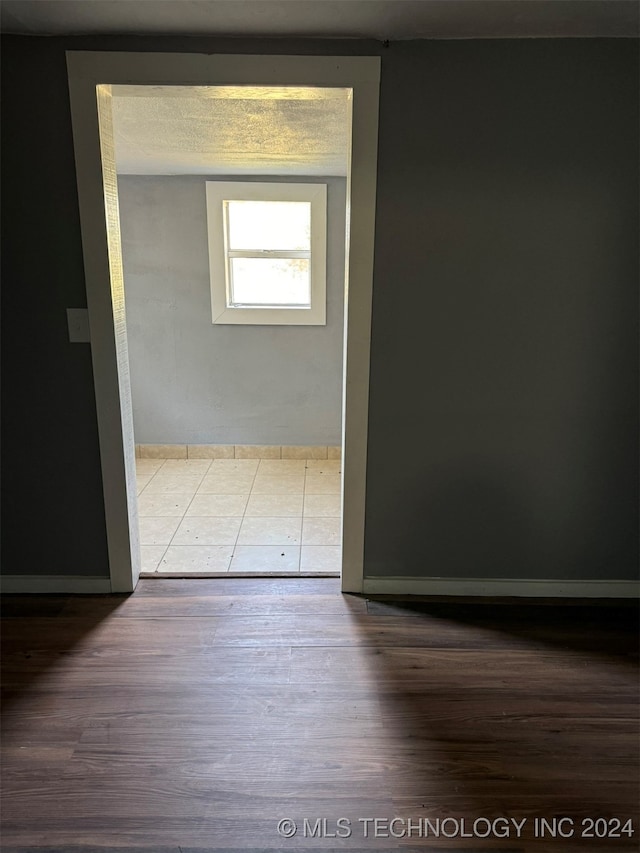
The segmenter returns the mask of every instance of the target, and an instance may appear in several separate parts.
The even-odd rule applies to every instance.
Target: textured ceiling
[[[112,90],[116,162],[119,174],[316,175],[346,175],[349,145],[350,99],[348,90],[291,88],[114,86]]]
[[[235,36],[278,36],[371,38],[382,40],[433,38],[473,38],[638,36],[638,0],[1,0],[0,13],[3,32],[45,34],[88,34],[92,33],[135,34],[181,34]]]

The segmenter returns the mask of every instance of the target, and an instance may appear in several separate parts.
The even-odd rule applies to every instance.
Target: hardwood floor
[[[235,850],[392,850],[535,851],[539,853],[637,850],[640,830],[638,807],[638,623],[636,606],[456,602],[439,600],[396,603],[340,594],[337,579],[230,579],[142,580],[133,596],[5,596],[3,628],[3,852],[141,850],[159,853]],[[633,836],[581,838],[589,818],[601,819],[593,831],[609,835],[631,818]],[[536,819],[559,820],[566,837],[536,837]],[[295,838],[280,838],[276,824],[285,817],[297,822]]]

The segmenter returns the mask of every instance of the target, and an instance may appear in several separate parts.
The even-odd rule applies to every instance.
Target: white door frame
[[[380,62],[378,57],[170,54],[67,51],[67,61],[97,413],[112,592],[133,591],[140,571],[135,480],[135,462],[115,170],[111,124],[111,85],[238,85],[307,86],[351,88],[353,95],[351,170],[347,193],[348,245],[345,296],[345,341],[343,387],[343,524],[342,591],[359,592],[363,590],[363,569],[372,285],[373,269]]]

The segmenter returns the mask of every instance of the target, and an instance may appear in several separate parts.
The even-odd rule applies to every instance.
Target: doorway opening
[[[111,86],[111,101],[136,457],[141,573],[164,577],[229,574],[338,575],[341,567],[341,450],[347,184],[349,179],[352,92],[344,88],[293,87]]]
[[[68,65],[102,466],[112,591],[133,590],[141,569],[136,472],[136,446],[140,467],[160,465],[140,494],[155,480],[145,503],[160,506],[157,496],[170,494],[174,483],[161,482],[178,474],[195,482],[196,510],[230,511],[234,495],[219,487],[224,478],[239,479],[254,468],[252,489],[247,492],[243,515],[188,515],[188,505],[173,536],[199,537],[190,519],[218,519],[201,524],[200,530],[239,524],[235,546],[270,547],[250,544],[252,537],[267,538],[260,518],[291,519],[299,516],[259,515],[289,493],[284,487],[302,479],[298,574],[304,567],[305,500],[308,506],[307,547],[338,549],[343,591],[362,590],[370,316],[372,276],[379,62],[376,58],[226,56],[84,53],[68,52]],[[306,89],[312,101],[346,100],[352,112],[350,165],[344,178],[345,256],[342,445],[328,443],[299,444],[286,437],[272,444],[233,439],[204,441],[198,435],[186,437],[182,459],[153,457],[159,449],[146,450],[135,440],[119,210],[114,101],[125,87],[151,87],[177,98],[179,87],[201,87],[198,94],[226,93],[220,100],[241,101],[249,88],[271,90],[271,99],[286,90],[297,107],[306,100],[299,95]],[[264,323],[264,313],[314,316],[310,323],[288,323],[287,332],[313,332],[325,325],[312,264],[318,257],[313,206],[309,201],[310,245],[304,245],[305,228],[298,227],[298,237],[282,244],[255,243],[247,223],[262,214],[262,225],[256,229],[263,236],[278,219],[273,208],[259,207],[274,202],[287,205],[288,234],[297,232],[289,214],[304,212],[305,199],[246,197],[246,185],[283,183],[301,189],[297,174],[275,182],[273,173],[260,176],[225,172],[209,183],[232,176],[235,191],[222,200],[223,233],[213,237],[211,221],[207,221],[210,263],[215,239],[225,248],[220,263],[226,267],[224,312],[219,310],[212,281],[210,324],[218,331],[238,333],[238,326],[268,327],[272,335],[277,322]],[[269,269],[270,293],[251,291],[256,266]],[[304,185],[323,185],[324,175],[306,175]],[[336,536],[335,497],[343,509]],[[219,546],[175,543],[175,547],[223,547]],[[312,545],[320,537],[339,544]],[[143,520],[175,517],[142,515]],[[208,477],[212,492],[201,488]],[[237,553],[250,565],[253,558]],[[246,346],[237,359],[247,358]],[[288,534],[280,521],[280,536]]]

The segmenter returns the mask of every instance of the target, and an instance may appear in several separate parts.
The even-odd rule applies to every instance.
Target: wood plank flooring
[[[2,850],[6,853],[96,853],[100,851],[178,853],[213,851],[391,850],[530,851],[549,853],[640,850],[638,731],[638,619],[635,605],[449,601],[442,599],[396,602],[341,595],[336,578],[226,578],[211,580],[142,580],[133,596],[6,596],[3,624]],[[588,818],[601,819],[596,832],[610,836],[631,818],[633,836],[583,838]],[[541,836],[535,819],[561,820],[566,837]],[[278,835],[277,823],[284,818],[295,820],[299,832],[289,840]],[[506,836],[503,818],[525,822],[518,834],[512,823]]]

